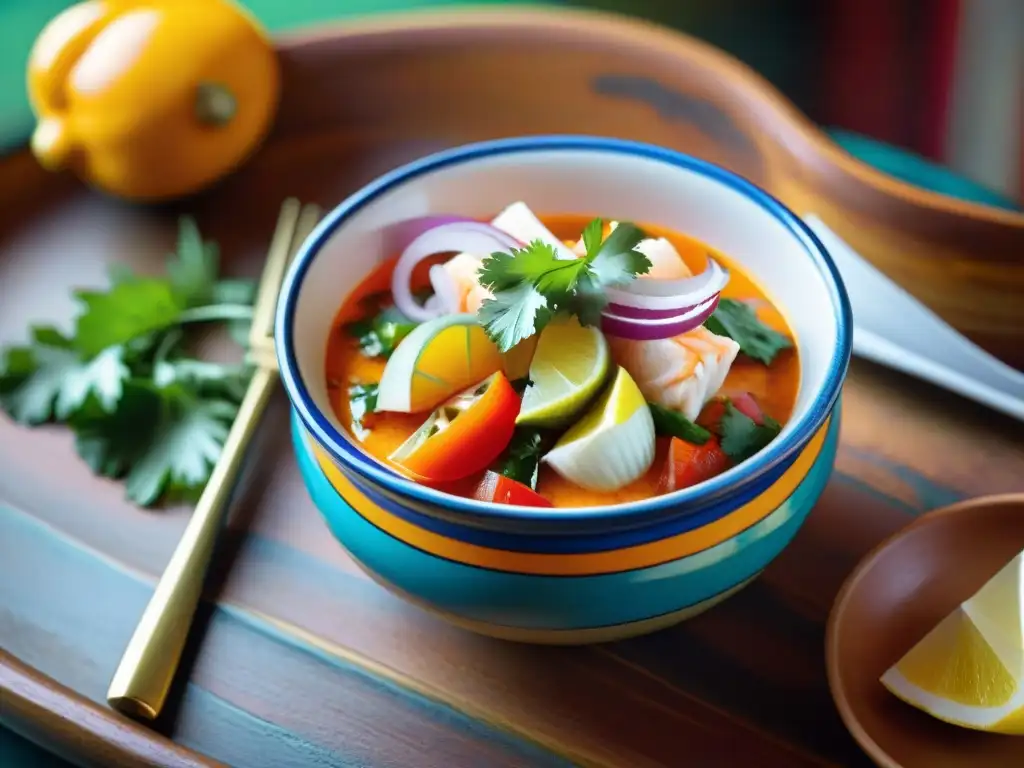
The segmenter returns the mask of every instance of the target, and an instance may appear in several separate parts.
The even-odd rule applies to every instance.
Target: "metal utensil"
[[[202,586],[235,480],[243,462],[245,451],[268,401],[278,374],[273,352],[273,321],[279,291],[286,267],[300,244],[312,230],[320,216],[319,208],[311,205],[301,206],[297,200],[288,198],[282,206],[259,286],[250,337],[251,358],[256,368],[214,469],[191,518],[128,644],[108,690],[107,701],[115,709],[125,714],[152,720],[159,715],[172,682],[202,590]]]
[[[853,308],[854,323],[853,352],[857,355],[930,382],[983,404],[1024,422],[1024,374],[1000,361],[967,339],[865,260],[816,216],[810,213],[803,218],[830,253],[839,268]]]

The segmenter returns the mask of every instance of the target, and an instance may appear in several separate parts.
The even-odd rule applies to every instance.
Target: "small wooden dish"
[[[900,701],[883,687],[878,678],[927,632],[1024,548],[1024,493],[976,498],[927,514],[878,546],[859,565],[838,594],[828,623],[826,651],[829,685],[844,722],[864,750],[883,768],[1007,768],[1024,765],[1024,737],[989,734],[947,724]]]

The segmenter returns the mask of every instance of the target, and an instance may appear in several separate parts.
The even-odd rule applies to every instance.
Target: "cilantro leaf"
[[[253,303],[256,293],[256,283],[252,280],[243,278],[221,279],[212,286],[211,302],[219,304],[236,304],[247,305]]]
[[[237,405],[224,400],[202,399],[183,387],[173,387],[162,391],[160,415],[151,440],[139,453],[126,475],[126,491],[129,498],[142,506],[152,505],[168,490],[190,491],[201,488],[208,479],[213,467],[220,455],[232,421],[237,412]]]
[[[595,254],[601,245],[603,237],[604,221],[599,218],[595,218],[588,223],[584,229],[581,238],[587,255]]]
[[[515,289],[523,283],[543,283],[537,286],[541,292],[569,292],[581,267],[579,260],[559,260],[554,247],[540,240],[535,240],[525,248],[513,249],[509,252],[496,252],[483,260],[479,272],[480,283],[495,292]]]
[[[33,340],[30,346],[7,349],[4,368],[0,375],[0,405],[17,421],[28,424],[41,424],[54,418],[65,419],[81,407],[92,393],[105,411],[115,410],[121,397],[123,381],[129,377],[129,371],[122,359],[123,349],[119,347],[108,348],[90,361],[83,361],[68,339],[51,327],[33,328]]]
[[[201,395],[225,396],[239,403],[243,397],[253,369],[247,365],[227,365],[191,358],[182,358],[173,360],[158,360],[153,367],[153,383],[160,388],[165,388],[175,384],[187,385]]]
[[[515,288],[496,292],[492,299],[485,299],[478,311],[478,317],[489,336],[503,352],[507,352],[524,339],[543,329],[550,320],[552,315],[545,297],[529,283],[524,282]]]
[[[116,284],[126,282],[130,282],[137,279],[133,270],[128,265],[117,262],[109,265],[107,269],[109,278],[112,284]]]
[[[128,497],[146,507],[169,495],[188,498],[201,492],[219,455],[252,373],[248,365],[224,365],[177,355],[190,322],[226,321],[246,345],[256,285],[251,280],[217,280],[218,257],[216,245],[203,241],[193,222],[182,220],[177,251],[169,261],[165,278],[138,277],[124,264],[110,267],[110,286],[104,291],[87,290],[75,293],[82,307],[70,339],[52,327],[33,327],[30,343],[5,349],[0,362],[0,405],[18,421],[30,424],[61,420],[73,430],[78,453],[96,474],[125,479]]]
[[[732,402],[728,400],[720,422],[721,448],[734,462],[738,463],[752,456],[770,443],[779,433],[781,428],[778,422],[766,416],[764,424],[759,425],[749,417],[738,410]]]
[[[256,289],[256,284],[254,280],[236,278],[220,280],[213,286],[212,301],[217,304],[246,305],[252,305],[255,299]],[[233,319],[228,322],[228,331],[235,342],[244,347],[248,347],[251,319]]]
[[[539,471],[540,460],[550,441],[549,436],[537,430],[520,428],[516,430],[510,442],[494,467],[496,472],[536,490]]]
[[[399,343],[418,325],[393,306],[388,306],[372,316],[349,324],[345,330],[356,339],[364,356],[389,358]]]
[[[78,351],[87,357],[95,356],[108,347],[126,343],[135,338],[167,327],[177,322],[184,308],[172,287],[166,280],[154,279],[141,279],[129,282],[119,283],[106,292],[90,291],[79,291],[75,294],[84,306],[84,312],[77,318],[74,343]]]
[[[123,383],[130,377],[130,371],[124,362],[124,347],[114,346],[106,349],[87,364],[74,371],[69,372],[63,383],[56,403],[55,414],[58,419],[65,419],[82,406],[90,395],[95,396],[98,402],[105,411],[112,411],[117,408],[123,392]]]
[[[793,346],[792,341],[784,335],[771,328],[759,320],[754,309],[746,302],[723,298],[705,324],[708,330],[715,334],[731,338],[739,344],[742,353],[769,366],[778,353]]]
[[[377,383],[371,384],[354,384],[348,389],[351,420],[351,429],[354,435],[360,440],[364,439],[368,433],[368,429],[366,425],[367,420],[371,418],[376,409],[379,388]]]
[[[75,433],[75,444],[77,452],[95,474],[120,479],[144,452],[155,434],[161,413],[161,399],[158,391],[140,381],[130,381],[125,384],[123,395],[116,410],[108,413],[91,400],[70,418],[69,423]]]
[[[188,216],[180,218],[177,250],[167,262],[167,272],[172,289],[184,306],[197,306],[208,303],[212,300],[219,269],[219,253],[217,244],[203,240],[194,219]]]
[[[620,224],[605,241],[599,242],[603,223],[597,218],[585,228],[584,240],[588,255],[577,259],[559,259],[552,246],[537,239],[525,248],[495,253],[483,260],[479,273],[480,283],[494,292],[493,298],[484,301],[478,313],[480,322],[501,351],[506,352],[522,340],[540,331],[557,312],[576,315],[583,324],[595,326],[606,303],[605,288],[626,283],[650,269],[649,259],[632,249],[644,234],[632,224]]]
[[[654,424],[656,433],[679,438],[691,444],[702,445],[710,439],[711,435],[709,431],[689,420],[680,412],[666,408],[656,403],[648,403]]]
[[[615,286],[628,283],[638,275],[647,273],[651,267],[651,263],[647,257],[634,248],[646,237],[642,230],[630,223],[620,223],[601,244],[595,252],[587,251],[587,258],[590,268],[601,286]]]

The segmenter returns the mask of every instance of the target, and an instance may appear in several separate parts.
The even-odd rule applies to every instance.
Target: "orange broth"
[[[333,408],[341,424],[352,425],[348,388],[352,384],[379,382],[386,360],[368,358],[361,354],[357,341],[348,334],[344,326],[366,315],[361,301],[372,294],[388,290],[397,256],[380,265],[347,297],[335,319],[326,354],[326,373]],[[783,424],[790,417],[798,391],[800,375],[798,355],[792,349],[782,351],[769,367],[740,355],[731,367],[722,392],[749,392],[755,396],[767,414]],[[660,227],[641,225],[649,237],[664,237],[672,243],[695,275],[703,270],[708,253],[730,271],[730,279],[722,296],[737,299],[754,300],[757,315],[762,322],[792,338],[793,334],[782,316],[748,275],[734,262],[695,239]],[[659,495],[658,485],[668,447],[668,438],[658,437],[656,460],[647,474],[631,484],[614,492],[599,492],[583,489],[560,476],[544,464],[540,467],[537,490],[557,507],[579,507],[605,505],[634,501]],[[387,465],[389,455],[421,425],[428,414],[381,413],[373,415],[371,429],[361,431],[361,446],[371,455]],[[575,242],[591,217],[575,215],[541,216],[545,225],[560,239]],[[428,286],[426,270],[429,264],[422,264],[412,279],[415,286]]]

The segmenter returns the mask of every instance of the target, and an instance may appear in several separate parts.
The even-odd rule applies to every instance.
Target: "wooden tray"
[[[970,495],[1019,489],[1024,475],[1024,444],[1020,430],[978,407],[881,369],[856,362],[844,395],[844,426],[837,473],[798,538],[761,579],[734,599],[682,627],[630,642],[585,649],[534,648],[478,639],[405,605],[365,579],[336,545],[304,492],[288,445],[286,408],[280,397],[264,424],[209,586],[173,705],[154,731],[123,719],[102,705],[106,686],[145,602],[184,525],[190,510],[140,511],[125,503],[121,486],[91,477],[62,429],[25,430],[0,421],[0,722],[83,764],[105,766],[417,766],[603,766],[754,765],[763,766],[866,765],[830,702],[823,662],[824,623],[834,594],[861,554],[920,511]],[[275,136],[244,170],[209,193],[180,206],[140,208],[101,198],[70,179],[46,175],[24,154],[0,161],[0,342],[19,339],[29,321],[62,321],[71,317],[70,286],[103,283],[105,265],[119,260],[155,270],[171,245],[176,214],[195,212],[203,231],[219,241],[231,272],[256,274],[282,198],[291,194],[329,207],[374,175],[414,156],[464,141],[519,133],[590,132],[654,141],[720,162],[763,184],[802,210],[811,205],[837,230],[899,277],[938,275],[938,256],[994,297],[973,311],[952,301],[942,306],[994,345],[1012,321],[1024,329],[1024,306],[999,305],[1000,292],[1024,280],[1024,261],[1012,259],[1024,228],[1022,217],[929,195],[889,180],[845,157],[758,79],[724,55],[677,34],[600,15],[544,11],[426,14],[367,22],[282,42],[287,94]]]

